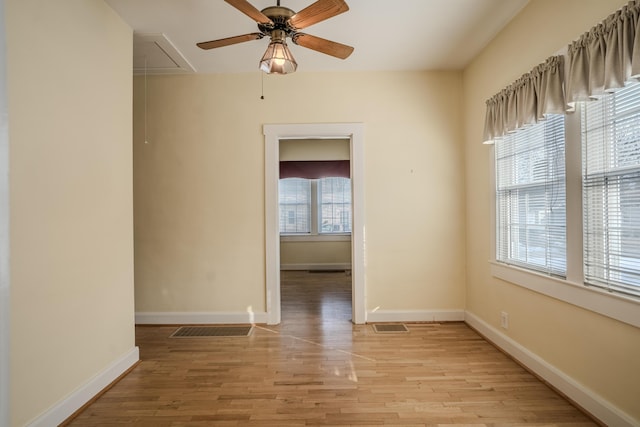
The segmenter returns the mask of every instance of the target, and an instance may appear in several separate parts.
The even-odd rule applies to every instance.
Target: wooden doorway
[[[366,322],[365,299],[364,263],[365,255],[364,224],[364,161],[363,136],[364,126],[360,123],[341,123],[337,124],[294,124],[264,125],[263,131],[265,136],[265,201],[266,267],[266,294],[267,316],[269,324],[279,324],[281,320],[280,279],[280,244],[278,206],[279,145],[281,139],[327,139],[346,138],[350,140],[353,221],[352,234],[352,303],[353,323],[360,324]]]

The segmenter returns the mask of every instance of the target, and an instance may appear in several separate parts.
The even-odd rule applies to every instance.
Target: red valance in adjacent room
[[[350,178],[350,160],[333,160],[331,161],[280,161],[280,178],[298,178],[315,179],[331,177],[337,177]]]

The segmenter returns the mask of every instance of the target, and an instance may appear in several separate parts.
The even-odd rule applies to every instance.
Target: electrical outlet
[[[500,314],[500,323],[502,328],[507,329],[508,329],[508,324],[509,322],[508,313],[503,311]]]

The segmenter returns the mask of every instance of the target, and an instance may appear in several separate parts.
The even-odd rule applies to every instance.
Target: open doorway
[[[279,192],[278,188],[280,172],[280,142],[286,140],[298,140],[347,139],[349,147],[352,200],[351,259],[352,305],[352,319],[354,323],[365,323],[364,266],[365,250],[363,210],[364,206],[363,165],[363,125],[359,123],[342,123],[340,124],[312,124],[264,125],[265,145],[265,192],[266,240],[266,295],[268,324],[278,324],[281,320],[280,256],[280,241]]]
[[[352,320],[351,245],[352,211],[352,190],[350,168],[350,138],[334,139],[281,139],[279,145],[279,207],[281,320],[283,324],[294,325],[304,322],[309,327],[314,324],[338,326]]]

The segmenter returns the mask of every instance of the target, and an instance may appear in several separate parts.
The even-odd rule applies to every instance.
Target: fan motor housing
[[[283,30],[288,33],[290,30],[287,25],[287,21],[296,13],[294,11],[288,8],[280,6],[273,6],[263,9],[261,12],[270,19],[275,25],[267,24],[269,25],[258,23],[258,27],[260,31],[266,34],[270,33],[272,30],[276,29]]]

